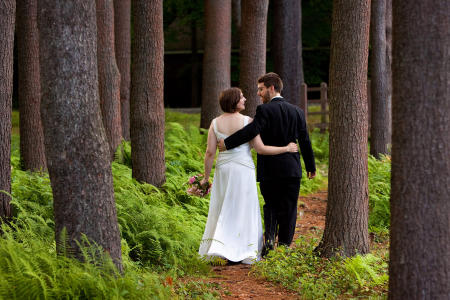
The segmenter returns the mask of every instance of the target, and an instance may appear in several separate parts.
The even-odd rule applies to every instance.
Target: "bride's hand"
[[[290,142],[292,143],[289,143],[286,147],[287,152],[289,152],[293,153],[298,152],[298,147],[296,143]]]
[[[204,184],[207,184],[208,180],[204,178],[204,180],[203,178],[200,182],[200,184],[202,187],[206,185]]]

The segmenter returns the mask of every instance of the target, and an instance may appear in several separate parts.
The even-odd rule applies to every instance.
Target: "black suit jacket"
[[[313,152],[306,125],[304,114],[300,108],[289,103],[284,98],[278,97],[273,99],[268,103],[259,105],[256,110],[256,114],[252,123],[251,123],[224,140],[227,149],[231,149],[249,141],[259,134],[265,145],[278,146],[285,146],[290,142],[294,142],[298,141],[307,172],[316,172]],[[277,155],[257,155],[257,180],[259,181],[291,177],[301,178],[302,174],[301,169],[300,157],[299,153],[285,153]]]

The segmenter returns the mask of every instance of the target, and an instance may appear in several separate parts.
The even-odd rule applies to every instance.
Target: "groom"
[[[219,141],[219,151],[229,150],[249,141],[259,134],[265,145],[282,146],[298,141],[309,180],[314,178],[316,171],[313,152],[306,125],[304,114],[300,108],[289,103],[280,95],[283,85],[281,78],[275,73],[267,73],[258,79],[258,95],[264,103],[257,107],[253,122],[224,140]],[[285,153],[277,155],[257,155],[257,179],[260,183],[260,189],[265,201],[264,209],[265,239],[262,255],[266,255],[268,251],[273,249],[275,240],[278,232],[278,244],[290,247],[295,231],[297,212],[297,203],[302,173],[299,153]]]

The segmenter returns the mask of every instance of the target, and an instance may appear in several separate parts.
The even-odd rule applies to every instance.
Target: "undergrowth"
[[[20,170],[19,135],[13,135],[11,163],[12,167],[12,205],[14,218],[12,227],[3,227],[3,234],[0,238],[0,298],[9,299],[37,298],[48,299],[54,298],[113,299],[171,299],[175,297],[195,297],[199,293],[216,297],[215,293],[205,292],[208,287],[174,283],[178,277],[188,275],[201,276],[209,273],[209,266],[198,257],[197,253],[206,221],[209,203],[209,199],[186,195],[186,181],[192,175],[203,172],[203,157],[206,146],[206,131],[198,128],[199,115],[187,116],[168,111],[166,115],[165,157],[167,182],[160,188],[138,182],[131,177],[131,154],[130,144],[125,142],[119,148],[112,166],[118,221],[122,239],[122,254],[124,271],[122,275],[117,274],[111,261],[107,257],[97,264],[82,263],[73,259],[57,256],[54,237],[53,198],[48,173],[33,173]],[[326,178],[319,174],[317,180],[303,180],[302,191],[314,191],[322,185]],[[185,120],[183,125],[170,120]],[[319,159],[318,165],[327,164]]]
[[[388,231],[390,223],[390,194],[391,184],[390,186],[391,178],[391,163],[390,156],[385,156],[383,154],[379,160],[375,159],[373,156],[369,156],[368,162],[369,176],[369,207],[370,211],[369,216],[369,226],[372,231]]]
[[[320,258],[313,251],[318,239],[301,237],[296,242],[296,247],[291,248],[279,247],[269,253],[265,260],[258,262],[251,271],[257,276],[281,284],[287,288],[298,292],[302,299],[328,299],[360,297],[365,299],[385,297],[387,292],[388,277],[387,270],[388,261],[385,255],[378,255],[368,254],[363,256],[359,255],[350,258],[336,257],[330,259]]]

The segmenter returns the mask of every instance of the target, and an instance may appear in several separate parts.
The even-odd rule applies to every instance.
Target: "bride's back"
[[[234,113],[232,114],[223,114],[216,119],[216,122],[217,130],[221,133],[229,136],[230,135],[243,128],[244,126],[244,120],[245,116],[239,113]]]

